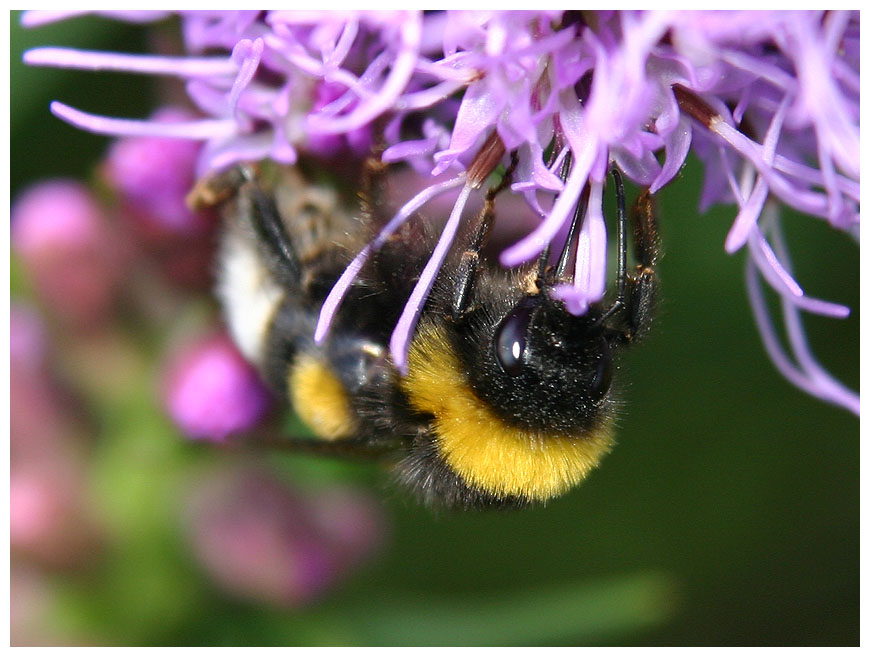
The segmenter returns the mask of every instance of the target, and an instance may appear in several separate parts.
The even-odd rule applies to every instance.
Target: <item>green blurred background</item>
[[[662,304],[652,337],[623,360],[619,378],[627,384],[616,449],[582,487],[545,508],[517,513],[431,514],[389,491],[384,502],[392,525],[382,555],[314,606],[290,612],[230,599],[211,587],[192,563],[173,521],[174,493],[210,454],[183,443],[162,414],[152,391],[156,375],[146,356],[131,366],[111,406],[100,413],[100,435],[94,455],[94,490],[120,539],[100,569],[56,576],[56,624],[101,643],[156,644],[611,645],[857,645],[859,638],[859,421],[847,412],[807,396],[784,381],[767,358],[748,307],[744,283],[744,252],[728,257],[722,247],[734,210],[722,207],[698,217],[699,169],[694,162],[660,196],[663,241]],[[56,98],[80,108],[116,116],[147,116],[158,87],[151,79],[26,68],[20,63],[22,50],[41,44],[134,51],[148,47],[142,29],[90,17],[25,32],[11,16],[11,194],[37,179],[65,175],[89,178],[108,141],[70,128],[50,115],[47,103]],[[818,358],[849,386],[858,389],[859,345],[858,246],[817,220],[787,214],[785,223],[798,279],[810,293],[852,307],[848,321],[807,319],[808,332]],[[301,481],[358,480],[380,495],[385,479],[371,468],[277,454],[275,464]],[[13,273],[13,299],[28,286]]]

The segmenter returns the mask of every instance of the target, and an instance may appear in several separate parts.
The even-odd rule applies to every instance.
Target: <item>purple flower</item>
[[[24,56],[32,64],[130,71],[181,77],[203,118],[178,125],[104,118],[53,103],[56,115],[87,130],[116,135],[148,134],[204,141],[197,168],[200,175],[243,160],[266,158],[292,165],[301,153],[320,155],[342,148],[357,152],[376,132],[384,134],[384,161],[404,161],[433,177],[431,186],[406,203],[369,246],[353,261],[323,307],[316,339],[323,339],[342,296],[365,261],[409,217],[436,196],[460,189],[454,210],[392,337],[391,352],[401,368],[416,318],[456,232],[462,210],[497,163],[480,154],[495,140],[517,160],[510,190],[523,197],[541,221],[500,256],[508,267],[533,259],[563,232],[585,190],[591,198],[577,250],[573,283],[557,291],[570,311],[580,315],[604,296],[607,278],[607,234],[601,209],[606,174],[613,166],[654,193],[674,178],[693,148],[706,165],[701,204],[732,203],[739,208],[724,246],[728,253],[748,247],[751,279],[758,271],[790,307],[835,318],[849,314],[846,307],[807,297],[790,274],[784,247],[774,244],[775,222],[760,220],[765,207],[785,204],[857,236],[859,223],[859,20],[857,12],[457,11],[440,12],[183,12],[179,15],[188,56],[175,58],[37,48]],[[774,355],[774,363],[795,382],[794,370],[803,371],[802,388],[858,412],[857,394],[822,383],[808,349],[798,348],[803,332],[796,316],[790,340],[798,365]],[[28,13],[26,22],[41,22],[43,13]],[[482,159],[491,166],[474,174]],[[568,155],[571,167],[559,176]]]
[[[194,439],[224,441],[232,435],[252,428],[263,419],[270,406],[271,397],[255,370],[243,358],[229,338],[222,334],[202,339],[179,353],[170,365],[167,384],[166,403],[169,415],[186,435]]]

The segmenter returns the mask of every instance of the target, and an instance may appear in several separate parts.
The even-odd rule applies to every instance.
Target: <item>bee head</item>
[[[546,291],[522,296],[496,312],[483,313],[472,332],[478,348],[465,350],[465,361],[470,382],[475,392],[507,422],[520,428],[536,431],[546,428],[571,435],[584,434],[599,428],[606,416],[612,372],[611,348],[597,319],[600,314],[594,307],[585,316],[575,316],[567,311],[561,301],[552,298]]]
[[[609,395],[612,350],[600,325],[601,311],[597,308],[583,317],[575,317],[547,293],[525,293],[526,287],[503,276],[501,285],[490,279],[477,286],[474,302],[461,318],[444,319],[434,312],[419,328],[409,351],[409,371],[401,384],[411,408],[431,416],[431,431],[417,437],[407,458],[401,464],[402,479],[428,500],[444,499],[453,505],[516,504],[544,501],[562,493],[581,482],[613,445]]]

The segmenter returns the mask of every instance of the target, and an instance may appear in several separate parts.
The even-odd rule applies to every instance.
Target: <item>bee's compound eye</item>
[[[504,318],[497,330],[494,343],[496,358],[503,369],[509,376],[516,376],[521,372],[526,348],[526,336],[533,309],[533,305],[521,303]]]

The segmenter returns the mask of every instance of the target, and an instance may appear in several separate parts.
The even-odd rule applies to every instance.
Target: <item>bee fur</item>
[[[633,209],[635,268],[627,267],[627,222],[621,178],[614,172],[619,204],[618,230],[620,259],[615,299],[593,305],[584,316],[572,316],[552,293],[557,284],[569,282],[568,265],[584,209],[580,203],[558,263],[550,263],[547,252],[537,261],[506,271],[480,255],[495,223],[495,187],[486,196],[483,209],[458,237],[435,282],[410,342],[407,375],[398,372],[388,350],[390,335],[438,237],[424,222],[412,219],[374,253],[348,291],[323,344],[314,343],[314,328],[324,299],[347,265],[384,224],[372,200],[355,207],[328,184],[316,183],[299,168],[273,166],[263,170],[246,164],[212,185],[215,189],[235,188],[217,195],[224,223],[217,290],[231,332],[243,353],[257,366],[278,395],[292,403],[318,436],[303,447],[326,452],[366,453],[385,457],[398,483],[427,505],[454,508],[517,507],[546,502],[579,484],[612,447],[614,396],[611,391],[612,360],[624,346],[647,335],[656,302],[659,242],[653,199],[643,191]],[[302,441],[287,436],[288,448]]]

